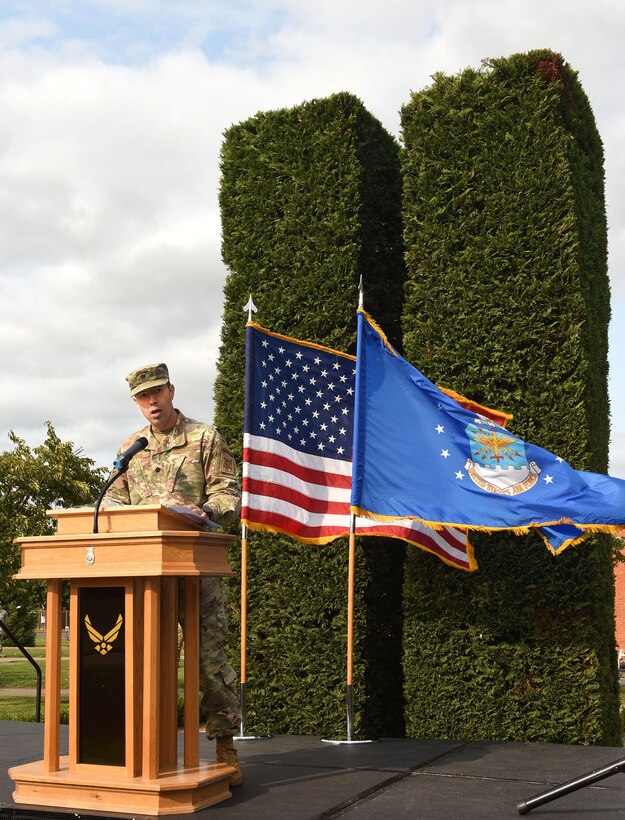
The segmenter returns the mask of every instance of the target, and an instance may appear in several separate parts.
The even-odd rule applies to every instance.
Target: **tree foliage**
[[[539,51],[485,62],[481,70],[469,69],[454,77],[436,75],[433,86],[415,94],[402,111],[405,243],[408,272],[403,318],[405,355],[438,384],[453,388],[479,402],[513,413],[512,431],[565,458],[576,468],[607,472],[609,428],[607,381],[607,332],[609,313],[602,145],[587,98],[573,70],[555,53]],[[519,538],[502,534],[474,537],[480,572],[469,578],[411,551],[406,568],[404,641],[408,731],[417,736],[485,738],[580,743],[620,743],[614,637],[613,576],[609,538],[597,536],[553,559],[537,535]],[[470,682],[458,690],[458,680]]]
[[[224,260],[229,267],[216,392],[216,420],[237,455],[241,455],[244,405],[244,306],[251,293],[259,310],[255,320],[273,331],[354,353],[359,280],[362,275],[368,305],[397,345],[404,273],[400,216],[401,188],[398,145],[355,96],[338,94],[288,109],[262,113],[227,130],[222,148],[220,197]],[[265,533],[251,533],[248,570],[248,714],[250,725],[262,731],[341,735],[345,725],[345,674],[347,587],[347,538],[320,547]],[[403,543],[363,538],[357,547],[354,667],[354,731],[369,734],[398,734],[403,730],[401,676],[401,590]],[[237,646],[238,611],[235,605],[231,613],[231,645]],[[237,548],[231,552],[231,566],[239,568]]]
[[[72,442],[62,442],[48,421],[46,437],[40,445],[32,448],[12,431],[8,435],[14,447],[0,454],[0,601],[11,617],[9,624],[14,632],[16,624],[14,613],[19,606],[23,611],[32,611],[44,605],[45,595],[43,584],[39,582],[17,582],[11,577],[19,569],[21,557],[19,548],[14,542],[17,537],[52,535],[55,530],[55,521],[46,515],[46,511],[54,508],[77,506],[94,501],[104,478],[104,470],[95,467],[95,462],[74,449]]]

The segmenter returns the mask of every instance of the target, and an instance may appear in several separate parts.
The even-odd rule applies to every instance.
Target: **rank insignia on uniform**
[[[105,655],[112,649],[112,645],[118,636],[123,622],[123,618],[120,612],[114,626],[110,631],[103,635],[94,628],[91,623],[88,615],[86,615],[84,620],[90,639],[96,644],[95,648],[98,653]]]

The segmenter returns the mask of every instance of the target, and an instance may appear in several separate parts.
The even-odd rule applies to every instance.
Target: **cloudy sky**
[[[210,421],[225,272],[221,259],[218,201],[219,153],[224,129],[261,111],[290,106],[340,91],[355,93],[390,132],[399,137],[399,111],[411,93],[427,87],[436,71],[454,74],[485,59],[538,48],[558,50],[576,71],[590,100],[605,147],[612,311],[610,364],[612,413],[611,474],[625,478],[625,109],[622,102],[625,85],[625,3],[617,0],[417,0],[233,0],[0,0],[0,451],[10,446],[6,435],[11,428],[33,446],[41,442],[49,418],[63,439],[68,439],[103,466],[110,466],[120,441],[140,426],[141,418],[129,399],[123,376],[136,367],[156,360],[169,362],[181,409],[189,415]]]

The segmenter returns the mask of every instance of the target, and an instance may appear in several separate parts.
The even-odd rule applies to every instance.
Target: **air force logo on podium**
[[[118,636],[123,623],[123,617],[120,613],[115,624],[112,629],[105,634],[100,633],[92,626],[88,613],[85,617],[84,620],[89,637],[95,644],[95,650],[103,656],[107,654],[112,649],[112,645]]]
[[[465,468],[473,482],[482,489],[490,493],[510,495],[516,495],[532,488],[535,484],[541,471],[536,462],[528,462],[526,455],[524,442],[487,419],[476,418],[474,423],[469,423],[465,429],[471,447],[471,457],[467,460]]]

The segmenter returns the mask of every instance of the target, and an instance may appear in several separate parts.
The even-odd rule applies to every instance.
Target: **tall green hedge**
[[[401,186],[398,144],[356,98],[343,93],[288,109],[262,113],[227,130],[222,148],[220,201],[223,237],[222,254],[229,271],[225,288],[225,309],[215,395],[217,421],[237,455],[241,455],[244,397],[244,307],[251,292],[259,311],[255,319],[270,330],[354,353],[359,277],[363,277],[367,304],[398,345],[404,268],[400,214]],[[252,532],[249,539],[247,726],[257,731],[336,735],[345,734],[347,539],[321,547],[302,544],[288,538]],[[354,733],[395,735],[403,732],[401,657],[401,590],[404,549],[401,542],[370,538],[357,546],[354,669]],[[238,605],[231,608],[231,656],[237,661]],[[238,543],[230,555],[233,568],[239,568]]]
[[[403,315],[404,355],[438,384],[454,388],[477,401],[515,413],[510,428],[524,438],[561,455],[575,468],[606,472],[608,456],[607,333],[609,314],[602,146],[588,101],[574,71],[555,53],[540,51],[485,62],[480,70],[467,70],[456,76],[435,75],[433,86],[414,94],[402,110],[404,225],[408,277]],[[611,550],[607,537],[596,537],[554,559],[537,536],[478,535],[474,539],[480,571],[471,576],[456,572],[412,550],[406,563],[404,654],[407,734],[417,736],[508,739],[590,744],[619,744]]]

